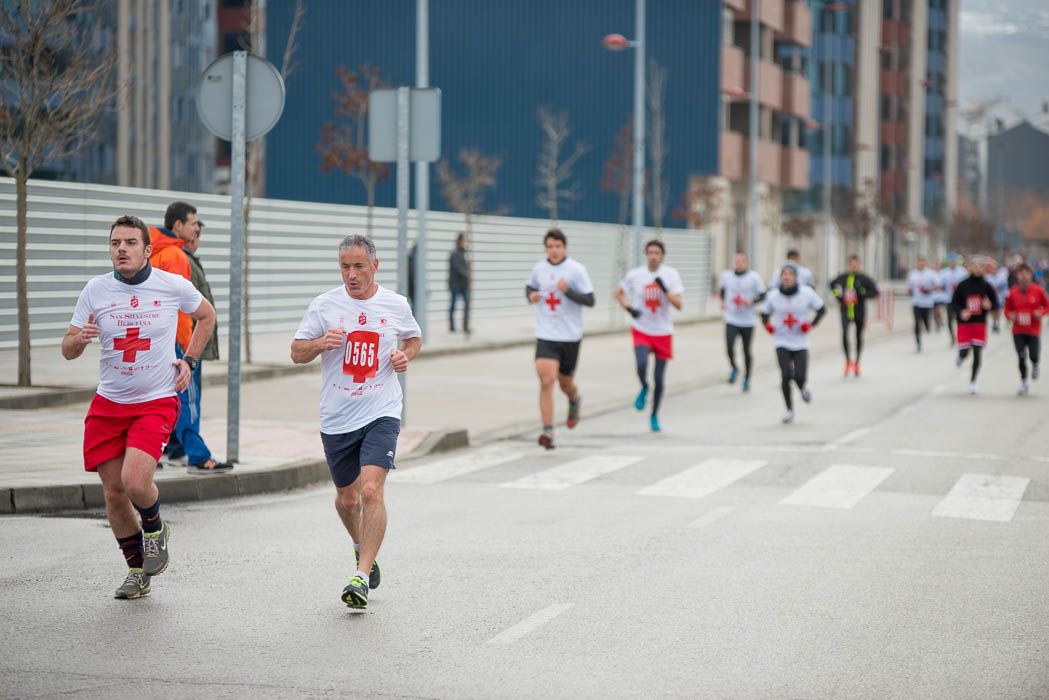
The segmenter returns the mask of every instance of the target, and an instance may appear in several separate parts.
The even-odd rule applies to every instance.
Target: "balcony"
[[[902,195],[904,191],[904,173],[899,171],[882,171],[880,177],[880,191],[884,194],[891,194]]]
[[[725,0],[725,6],[739,13],[745,13],[747,4],[746,0]]]
[[[880,124],[880,143],[883,145],[901,145],[905,143],[906,133],[905,124],[900,121],[882,121]]]
[[[720,132],[719,157],[719,174],[733,181],[739,181],[743,180],[744,168],[743,148],[744,136],[738,132],[727,130]]]
[[[809,118],[811,114],[811,86],[808,80],[800,75],[787,73],[783,78],[783,91],[784,95],[783,110],[789,114],[803,118]]]
[[[785,29],[779,38],[786,41],[806,47],[811,46],[812,38],[812,20],[811,11],[807,4],[801,0],[788,0],[785,11]]]
[[[777,33],[782,32],[785,26],[784,15],[784,0],[761,0],[759,19],[760,23],[767,26]],[[750,19],[752,10],[755,0],[748,0],[746,9],[741,19]]]
[[[777,110],[781,110],[783,102],[783,71],[773,63],[761,60],[758,67],[758,100],[761,105]],[[746,59],[745,64],[746,80],[744,84],[745,90],[750,91],[750,60]]]
[[[781,184],[783,188],[804,189],[809,187],[809,173],[810,159],[808,151],[803,149],[784,146],[781,150]]]
[[[736,46],[727,44],[721,46],[721,86],[725,89],[745,89],[746,79],[744,73],[744,66],[745,62],[743,50]]]
[[[902,95],[907,93],[907,86],[906,77],[903,71],[887,69],[881,69],[879,77],[880,87],[881,94],[889,94]]]
[[[909,38],[909,28],[906,22],[895,19],[882,19],[882,31],[881,42],[883,46],[903,46],[907,45]]]

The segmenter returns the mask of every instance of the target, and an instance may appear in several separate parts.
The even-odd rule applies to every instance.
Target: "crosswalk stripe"
[[[713,523],[731,514],[735,509],[731,507],[719,507],[710,511],[694,521],[688,527],[691,529],[696,529],[704,527]]]
[[[699,499],[728,486],[736,481],[765,466],[767,462],[763,460],[708,459],[696,466],[662,480],[640,490],[638,495],[647,495],[668,496]]]
[[[810,480],[797,490],[780,502],[786,504],[830,508],[851,509],[893,473],[895,469],[884,467],[865,467],[849,465],[833,465]]]
[[[464,453],[430,462],[413,468],[403,470],[395,470],[392,475],[394,481],[402,483],[433,484],[519,459],[523,455],[520,450],[500,445],[496,445],[474,451]]]
[[[515,642],[558,616],[574,606],[574,603],[557,603],[547,607],[505,630],[488,640],[488,644],[507,645]]]
[[[593,455],[562,464],[552,468],[524,476],[514,481],[501,484],[502,487],[543,490],[563,490],[592,480],[640,461],[644,457],[624,455]]]
[[[964,474],[947,495],[936,507],[933,512],[933,516],[983,520],[1001,522],[1007,522],[1012,519],[1021,501],[1031,479],[1024,477],[971,474]]]

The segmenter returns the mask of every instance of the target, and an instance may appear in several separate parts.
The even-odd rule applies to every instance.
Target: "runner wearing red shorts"
[[[150,578],[167,569],[170,529],[160,517],[159,492],[153,480],[156,465],[178,416],[180,402],[176,394],[187,389],[193,369],[215,326],[215,310],[184,277],[151,268],[149,261],[151,251],[148,227],[134,216],[122,216],[110,227],[109,250],[114,272],[92,278],[81,292],[68,330],[62,342],[62,354],[68,361],[79,357],[95,338],[100,340],[99,385],[84,422],[84,469],[98,473],[103,485],[108,520],[130,570],[114,596],[120,599],[138,598],[150,593]],[[198,321],[183,358],[176,360],[175,341],[179,310]]]
[[[958,315],[957,338],[959,352],[955,362],[959,368],[972,350],[973,362],[969,388],[969,394],[976,394],[976,381],[981,364],[982,351],[986,344],[987,332],[987,312],[997,310],[999,306],[997,293],[994,288],[984,277],[984,266],[981,258],[973,257],[968,267],[970,275],[957,285],[951,303]]]
[[[620,283],[615,293],[615,299],[632,317],[632,333],[637,372],[642,387],[633,405],[639,411],[644,410],[647,400],[648,389],[647,372],[649,355],[655,353],[654,387],[650,426],[653,432],[661,431],[658,413],[665,387],[664,377],[667,363],[672,357],[673,318],[670,306],[680,310],[683,303],[683,285],[677,269],[664,265],[665,245],[661,240],[651,240],[645,246],[646,265],[631,269]]]
[[[1018,395],[1027,395],[1029,391],[1027,359],[1031,361],[1031,378],[1037,380],[1039,375],[1040,339],[1042,320],[1049,312],[1049,300],[1043,287],[1033,283],[1033,272],[1031,267],[1025,263],[1021,263],[1015,268],[1016,284],[1010,290],[1004,303],[1004,315],[1012,324],[1013,339],[1018,358],[1021,383],[1018,391]]]

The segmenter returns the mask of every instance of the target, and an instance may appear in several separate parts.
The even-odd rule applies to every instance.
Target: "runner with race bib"
[[[1049,313],[1049,300],[1043,287],[1033,283],[1033,270],[1027,263],[1021,263],[1015,268],[1016,284],[1009,291],[1004,306],[1004,316],[1012,322],[1012,329],[1014,345],[1018,355],[1018,363],[1021,380],[1018,395],[1027,395],[1029,391],[1027,360],[1031,363],[1031,380],[1037,380],[1039,376],[1040,344],[1040,335],[1043,318]]]

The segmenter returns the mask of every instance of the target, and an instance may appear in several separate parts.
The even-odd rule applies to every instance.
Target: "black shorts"
[[[396,468],[394,464],[400,425],[399,419],[388,417],[382,417],[357,430],[346,433],[332,435],[321,433],[322,442],[326,459],[334,484],[340,488],[352,485],[359,476],[362,465],[375,465],[389,470]]]
[[[553,359],[559,361],[559,374],[567,376],[573,375],[576,369],[581,341],[551,341],[537,338],[535,358]]]

